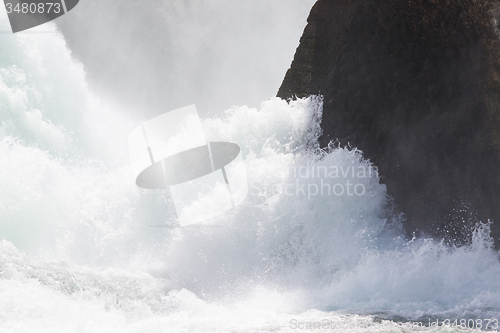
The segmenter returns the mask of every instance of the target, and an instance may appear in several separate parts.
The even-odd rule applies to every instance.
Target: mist
[[[275,95],[290,64],[307,20],[308,13],[316,0],[258,0],[254,1],[214,0],[147,0],[139,1],[86,0],[80,2],[77,8],[55,22],[63,34],[74,57],[84,65],[88,81],[98,95],[110,98],[121,107],[123,111],[145,120],[162,113],[190,104],[196,104],[201,116],[215,115],[234,105],[259,106],[261,102]]]

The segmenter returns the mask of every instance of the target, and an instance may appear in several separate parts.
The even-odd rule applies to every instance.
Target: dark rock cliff
[[[382,183],[386,184],[398,210],[406,214],[405,228],[409,235],[414,232],[440,237],[459,244],[470,238],[471,227],[477,222],[493,219],[492,234],[499,245],[500,233],[500,48],[496,22],[497,2],[482,0],[319,0],[312,9],[303,35],[291,66],[278,93],[279,97],[287,99],[315,94],[324,95],[323,136],[319,139],[322,147],[337,139],[342,146],[349,144],[362,150],[365,157],[379,167]]]

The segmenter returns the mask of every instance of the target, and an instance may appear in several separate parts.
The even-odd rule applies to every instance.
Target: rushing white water
[[[332,147],[325,152],[316,148],[322,104],[320,97],[287,103],[275,97],[262,103],[260,109],[233,107],[220,117],[203,120],[208,138],[240,144],[248,172],[250,193],[244,204],[216,219],[221,228],[151,228],[147,226],[174,223],[165,193],[137,189],[127,159],[126,135],[138,123],[121,115],[87,88],[83,67],[75,61],[52,24],[42,28],[53,33],[0,35],[0,332],[268,332],[333,331],[337,322],[346,325],[336,331],[390,331],[395,332],[412,331],[395,323],[414,319],[422,322],[469,319],[475,322],[500,317],[500,266],[486,227],[479,228],[470,247],[450,248],[435,240],[404,240],[397,216],[391,215],[391,205],[373,167],[359,151]],[[426,331],[460,332],[464,329],[441,327]],[[2,16],[0,30],[8,30],[8,21]]]

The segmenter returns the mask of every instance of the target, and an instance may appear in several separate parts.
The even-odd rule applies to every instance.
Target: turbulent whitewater
[[[403,324],[469,320],[477,327],[478,320],[500,319],[500,264],[489,237],[487,224],[478,227],[470,247],[453,248],[431,239],[405,239],[401,231],[401,217],[393,214],[385,186],[379,182],[376,166],[364,159],[361,151],[333,146],[326,150],[317,148],[323,102],[319,96],[287,103],[277,97],[263,102],[259,110],[243,106],[228,109],[222,117],[203,119],[208,140],[234,142],[241,147],[248,174],[249,196],[239,207],[215,219],[219,228],[177,228],[168,194],[160,191],[146,191],[136,187],[127,157],[127,133],[141,122],[125,115],[86,84],[84,67],[73,59],[57,29],[49,23],[40,34],[0,35],[0,332],[236,332],[359,331],[409,331]],[[459,328],[439,327],[428,331],[464,331]],[[2,16],[0,30],[8,30],[8,21]],[[341,329],[335,323],[349,323]],[[164,224],[165,228],[148,227]]]

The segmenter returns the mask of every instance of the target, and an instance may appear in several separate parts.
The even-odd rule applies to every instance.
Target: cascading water
[[[138,123],[115,111],[113,105],[95,95],[86,83],[83,66],[74,61],[61,35],[51,23],[42,29],[51,33],[7,35],[0,37],[0,332],[294,332],[316,327],[316,331],[334,331],[333,323],[351,323],[337,331],[405,331],[396,322],[417,321],[472,320],[474,324],[500,318],[500,264],[485,225],[478,227],[470,247],[453,248],[431,239],[406,240],[375,168],[358,150],[332,146],[325,151],[317,148],[322,108],[320,96],[288,102],[275,98],[263,102],[259,110],[247,107],[232,107],[222,116],[203,120],[208,140],[234,142],[241,147],[248,173],[249,195],[242,205],[216,219],[221,228],[150,228],[159,224],[173,225],[174,219],[165,192],[137,189],[127,158],[127,135]],[[428,331],[459,332],[464,329],[440,327]],[[0,18],[1,29],[8,30],[7,17]],[[488,328],[496,328],[492,320]]]

